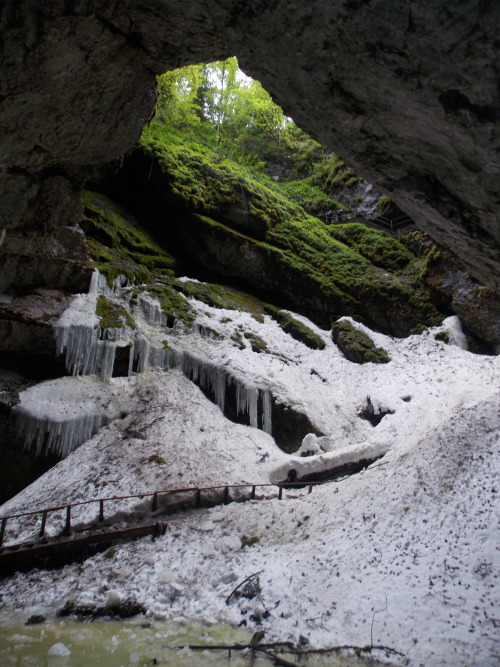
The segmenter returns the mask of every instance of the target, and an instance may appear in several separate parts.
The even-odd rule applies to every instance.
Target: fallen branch
[[[276,642],[270,643],[222,645],[188,645],[187,647],[192,650],[224,650],[229,652],[233,651],[244,651],[248,650],[261,652],[271,659],[277,664],[283,667],[297,667],[296,663],[291,662],[282,656],[273,651],[279,649],[281,653],[294,655],[300,657],[306,657],[312,655],[326,655],[332,653],[338,653],[342,651],[351,651],[359,656],[364,653],[368,654],[374,651],[379,651],[383,652],[387,655],[392,655],[404,658],[405,654],[398,651],[394,648],[382,645],[377,645],[373,646],[369,645],[363,647],[354,645],[338,645],[330,647],[313,649],[314,648],[305,649],[295,648],[291,642]],[[180,650],[186,647],[184,646],[165,647],[172,650]]]
[[[384,652],[393,655],[397,655],[404,658],[406,655],[390,647],[382,645],[368,645],[363,647],[354,645],[339,645],[330,647],[314,649],[313,648],[307,649],[290,648],[286,650],[287,653],[291,653],[295,655],[327,654],[329,653],[343,651],[352,651],[358,654],[365,653],[369,653],[375,650]]]
[[[255,577],[262,573],[264,571],[260,571],[251,575],[245,579],[236,586],[225,600],[226,604],[229,604],[229,602],[231,598],[241,586],[254,577]]]

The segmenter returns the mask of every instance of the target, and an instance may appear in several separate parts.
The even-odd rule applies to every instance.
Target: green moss
[[[213,307],[223,309],[228,309],[251,313],[255,318],[262,317],[262,313],[265,305],[258,299],[241,291],[219,284],[203,283],[195,281],[177,281],[176,288],[187,296],[194,298]]]
[[[238,330],[236,330],[235,333],[230,336],[230,338],[240,350],[242,350],[246,348],[243,338],[242,333]]]
[[[363,180],[351,169],[347,167],[340,157],[333,155],[326,162],[318,165],[313,173],[308,179],[309,184],[319,186],[323,191],[332,196],[341,189],[346,188],[351,188]]]
[[[312,215],[317,215],[318,213],[325,212],[333,208],[338,209],[345,209],[343,205],[333,199],[317,186],[313,185],[312,186],[307,179],[299,181],[292,181],[279,184],[279,189],[292,201],[298,204],[308,213]]]
[[[270,316],[278,322],[283,330],[294,338],[312,349],[325,349],[325,344],[322,338],[315,333],[308,327],[301,322],[292,317],[291,315],[273,306],[267,306],[266,311]]]
[[[332,237],[345,244],[368,260],[374,265],[394,272],[402,269],[415,259],[414,255],[400,242],[390,234],[383,231],[370,228],[358,223],[348,223],[328,227],[328,232]]]
[[[110,286],[115,278],[121,274],[126,275],[130,282],[145,283],[167,276],[173,276],[175,262],[172,256],[165,252],[128,212],[108,197],[91,191],[85,191],[83,195],[84,203],[84,216],[82,227],[86,234],[90,253],[98,269],[107,279]]]
[[[168,341],[169,340],[164,340],[163,339],[162,344],[163,349],[170,349],[170,345]]]
[[[178,292],[178,283],[173,280],[161,285],[157,284],[147,287],[147,291],[158,299],[163,312],[168,317],[168,326],[172,327],[176,319],[190,327],[195,319],[195,315],[188,302],[183,295]]]
[[[381,196],[377,203],[377,210],[379,213],[383,213],[385,211],[389,208],[391,204],[391,200],[389,196],[388,195],[385,195]]]
[[[383,348],[377,348],[369,336],[354,327],[350,322],[344,321],[337,321],[332,326],[332,338],[347,359],[355,363],[388,363],[390,358]]]
[[[439,341],[446,342],[444,343],[448,344],[450,340],[450,337],[449,332],[445,331],[440,331],[435,334],[434,338]]]
[[[201,143],[169,128],[163,124],[153,120],[144,130],[140,140],[140,146],[151,154],[155,155],[164,172],[168,174],[170,194],[174,196],[178,202],[195,212],[208,215],[234,204],[247,209],[249,216],[255,220],[259,227],[269,228],[293,215],[296,207],[278,192],[270,182],[263,179],[258,180],[254,174]]]
[[[133,319],[125,309],[112,303],[104,296],[100,295],[97,300],[96,310],[96,314],[100,320],[100,324],[99,325],[101,329],[112,328],[121,328],[125,326],[135,329],[136,325]]]
[[[269,353],[269,351],[266,342],[260,337],[250,332],[244,332],[244,338],[248,340],[250,344],[252,351],[258,353]]]
[[[308,214],[297,203],[291,202],[274,184],[258,178],[207,146],[155,122],[146,127],[140,145],[164,174],[162,196],[187,212],[183,220],[183,237],[194,240],[203,261],[209,262],[212,254],[227,270],[227,274],[247,281],[252,287],[279,296],[323,326],[333,317],[347,314],[372,326],[403,335],[420,325],[435,325],[439,318],[422,281],[420,261],[408,249],[389,234],[359,225],[326,225]],[[348,186],[359,179],[334,155],[303,182],[288,187],[321,206],[332,206],[332,200],[319,193]],[[207,285],[188,281],[174,286],[177,291],[215,307],[245,310],[259,316],[263,313],[262,305],[248,303],[248,298],[219,285]],[[153,272],[158,256],[139,252],[142,270]],[[249,266],[245,257],[256,257],[253,266]]]

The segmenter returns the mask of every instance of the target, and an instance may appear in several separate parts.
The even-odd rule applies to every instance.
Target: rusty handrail
[[[224,494],[222,503],[226,504],[230,502],[229,489],[251,488],[251,500],[255,499],[255,488],[270,487],[279,487],[278,499],[282,499],[283,487],[303,487],[308,486],[308,493],[311,493],[313,486],[326,483],[326,481],[315,481],[313,482],[293,482],[229,484],[224,484],[206,487],[189,487],[177,489],[168,489],[121,496],[114,496],[102,498],[96,498],[84,501],[79,501],[63,505],[40,509],[22,513],[0,517],[0,549],[2,546],[5,536],[8,520],[42,514],[42,520],[39,538],[44,537],[48,513],[66,510],[65,525],[63,533],[67,535],[71,533],[71,508],[94,503],[99,503],[99,509],[98,522],[104,521],[104,502],[122,500],[136,498],[142,499],[148,497],[153,497],[151,511],[156,512],[158,505],[158,496],[166,494],[176,494],[190,492],[196,492],[195,503],[196,508],[201,506],[201,492],[222,489]]]

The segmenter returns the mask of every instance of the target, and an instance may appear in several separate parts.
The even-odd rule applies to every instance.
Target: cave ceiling
[[[471,275],[500,292],[498,132],[498,33],[500,2],[484,0],[425,1],[421,0],[143,0],[44,0],[5,0],[0,3],[0,226],[15,232],[37,228],[49,232],[77,222],[82,210],[79,192],[83,182],[118,166],[122,157],[133,146],[155,105],[155,75],[176,67],[236,55],[244,72],[261,81],[280,106],[309,134],[334,150],[367,180],[378,185],[433,238],[453,251]]]

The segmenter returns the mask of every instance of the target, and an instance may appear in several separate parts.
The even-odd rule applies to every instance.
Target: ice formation
[[[169,318],[163,311],[159,302],[148,295],[144,294],[140,294],[140,306],[147,322],[153,325],[164,327],[169,326]]]
[[[443,322],[443,324],[449,336],[449,343],[457,346],[462,349],[467,350],[468,346],[466,337],[463,332],[460,320],[457,315],[446,318]]]
[[[236,392],[236,415],[248,413],[251,426],[272,434],[272,397],[270,391],[233,374],[225,368],[186,349],[176,349],[162,342],[161,328],[172,330],[173,319],[164,314],[157,299],[146,293],[141,293],[136,311],[140,325],[134,330],[127,326],[101,329],[96,312],[97,299],[100,294],[115,300],[122,298],[126,277],[120,275],[109,288],[105,277],[95,271],[87,294],[78,294],[54,326],[57,353],[65,356],[66,369],[74,376],[99,376],[104,380],[112,379],[117,347],[127,347],[129,351],[128,376],[151,369],[166,370],[176,368],[202,389],[212,392],[214,401],[223,413],[225,412],[227,386],[234,385]],[[64,457],[89,438],[110,420],[101,412],[71,413],[71,392],[66,399],[69,413],[64,418],[54,414],[48,405],[41,411],[39,403],[35,408],[30,396],[23,393],[21,405],[16,410],[20,435],[25,438],[26,447],[35,444],[37,455],[44,447]],[[222,338],[210,328],[198,323],[191,331],[202,337]],[[122,306],[128,307],[128,300],[122,299]]]
[[[43,451],[51,451],[63,458],[91,437],[103,426],[119,415],[119,408],[113,401],[117,387],[104,383],[94,376],[84,378],[62,378],[44,382],[29,388],[21,393],[21,402],[12,409],[17,421],[18,432],[24,439],[27,447],[34,445],[37,457]]]
[[[103,379],[108,379],[112,376],[116,350],[117,345],[123,345],[130,339],[133,333],[132,329],[128,327],[100,329],[96,314],[97,296],[101,294],[108,297],[118,295],[125,277],[120,276],[115,279],[113,287],[109,287],[104,277],[96,270],[92,276],[88,294],[77,294],[70,305],[54,326],[54,333],[56,341],[56,351],[58,355],[65,354],[65,363],[67,370],[75,376],[99,374]]]

